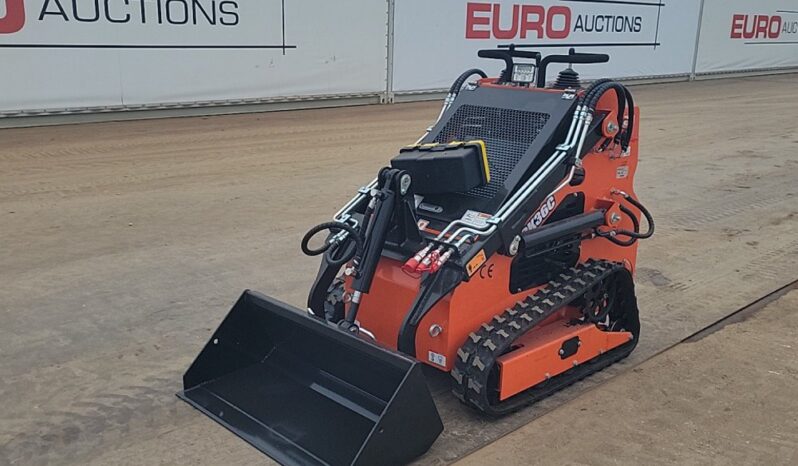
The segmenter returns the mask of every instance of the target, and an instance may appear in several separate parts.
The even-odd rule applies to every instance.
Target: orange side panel
[[[632,336],[629,332],[605,332],[591,324],[568,326],[567,322],[561,321],[530,332],[518,340],[518,349],[499,358],[498,362],[500,369],[500,399],[504,400],[546,380],[594,358],[629,341]],[[563,359],[559,353],[564,342],[573,338],[579,338],[580,344],[576,353]]]
[[[525,297],[529,291],[519,294],[511,294],[509,290],[509,282],[511,258],[495,254],[466,282],[461,283],[450,296],[446,306],[436,306],[421,322],[416,340],[416,354],[418,359],[427,362],[432,362],[433,367],[448,371],[453,368],[457,351],[464,343],[470,333],[478,330],[483,323],[487,323],[495,316]],[[430,334],[429,329],[435,325],[440,325],[443,329],[442,333],[435,338]],[[444,360],[433,361],[435,353],[445,356],[445,364],[440,364]]]
[[[496,254],[466,282],[460,284],[454,292],[437,303],[419,325],[416,341],[417,358],[439,369],[448,371],[452,369],[458,348],[463,344],[469,334],[503,310],[534,291],[527,290],[520,294],[510,294],[509,289],[510,258]],[[418,292],[420,285],[420,278],[407,275],[401,269],[402,263],[383,257],[379,263],[370,293],[364,296],[358,315],[358,320],[363,328],[373,333],[378,341],[389,348],[396,349],[398,336],[402,323]],[[441,327],[441,332],[435,336],[430,335],[430,329],[434,326]]]

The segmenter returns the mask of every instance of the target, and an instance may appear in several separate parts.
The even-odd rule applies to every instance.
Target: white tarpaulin
[[[696,71],[699,73],[777,68],[798,66],[798,0],[705,0],[704,10]]]
[[[535,44],[542,54],[567,53],[568,46],[575,46],[578,52],[610,53],[611,61],[603,65],[583,65],[576,68],[584,77],[643,77],[685,74],[691,73],[698,25],[700,2],[696,0],[679,0],[667,2],[656,0],[629,1],[625,0],[534,0],[527,2],[517,0],[483,1],[449,0],[397,0],[396,10],[395,65],[395,91],[408,91],[447,88],[464,69],[478,66],[496,76],[501,67],[499,62],[491,63],[476,56],[478,50],[509,43]],[[551,66],[550,75],[553,79],[562,67]]]
[[[385,52],[387,9],[385,1],[363,0],[332,1],[322,0],[0,0],[0,52],[2,59],[0,111],[151,104],[156,103],[211,101],[272,97],[384,92],[386,79]]]

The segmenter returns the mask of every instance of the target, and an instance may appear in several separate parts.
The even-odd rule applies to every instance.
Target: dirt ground
[[[253,288],[301,307],[317,263],[300,255],[298,243],[307,228],[327,219],[403,145],[412,142],[437,114],[438,104],[420,103],[277,113],[6,130],[0,131],[0,406],[0,464],[253,464],[266,461],[258,452],[175,398],[183,373],[244,288]],[[636,190],[658,219],[658,235],[641,246],[637,282],[643,329],[642,342],[631,358],[517,415],[494,422],[478,418],[454,401],[443,384],[433,383],[446,431],[420,463],[441,464],[456,460],[640,363],[706,325],[796,279],[798,268],[798,151],[796,74],[779,76],[633,87],[642,112],[642,149]],[[661,398],[641,398],[637,407],[643,412],[662,409]],[[651,371],[653,387],[679,376],[674,371]],[[762,412],[782,413],[783,405],[763,397]],[[723,421],[749,429],[749,418],[732,417]],[[558,441],[545,432],[541,445]],[[737,362],[717,357],[718,366]]]
[[[478,465],[625,464],[730,464],[798,465],[798,399],[795,395],[798,384],[798,345],[795,340],[795,330],[798,326],[798,291],[794,291],[755,314],[750,320],[729,326],[696,342],[682,344],[651,359],[601,386],[560,407],[459,462],[458,466]]]

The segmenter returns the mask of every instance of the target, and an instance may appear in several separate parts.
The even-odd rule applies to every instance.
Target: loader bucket
[[[417,361],[347,334],[288,305],[254,292],[246,290],[184,376],[184,390],[177,395],[281,464],[293,465],[370,465],[403,464],[426,452],[441,432],[443,426]]]

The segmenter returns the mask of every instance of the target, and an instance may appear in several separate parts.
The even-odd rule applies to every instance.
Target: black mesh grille
[[[480,139],[486,142],[491,178],[490,184],[472,189],[467,194],[488,199],[494,197],[505,181],[550,118],[550,114],[543,113],[469,105],[461,105],[433,142],[444,143]]]

